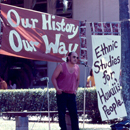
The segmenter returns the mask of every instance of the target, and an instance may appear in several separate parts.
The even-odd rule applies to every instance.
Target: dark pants
[[[70,94],[62,92],[63,93],[59,95],[59,94],[56,95],[57,97],[58,115],[59,113],[59,124],[61,128],[61,130],[67,130],[66,125],[65,118],[66,108],[68,109],[71,121],[71,124],[72,130],[79,130],[78,121],[77,111],[76,102],[76,95],[74,94]]]

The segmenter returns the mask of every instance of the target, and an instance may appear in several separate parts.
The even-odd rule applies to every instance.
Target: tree
[[[121,75],[122,83],[122,94],[126,109],[127,113],[128,116],[125,118],[123,119],[127,119],[130,120],[130,24],[129,19],[128,4],[128,0],[119,0],[119,9],[121,25],[121,67],[122,71]]]

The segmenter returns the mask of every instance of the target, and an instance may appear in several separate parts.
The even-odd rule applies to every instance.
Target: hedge
[[[13,90],[0,90],[0,112],[13,111],[25,111],[23,110],[32,111],[47,111],[48,109],[47,91],[47,88],[43,89],[19,89]],[[95,87],[87,89],[88,88],[80,88],[78,89],[76,98],[77,104],[77,109],[79,110],[83,110],[84,98],[84,91],[86,96],[85,109],[88,110],[89,110],[93,113],[89,114],[88,112],[88,116],[90,116],[93,120],[94,121],[100,120],[100,116],[98,108],[96,91]],[[54,88],[50,88],[49,91],[50,111],[57,111],[56,96],[56,92]]]

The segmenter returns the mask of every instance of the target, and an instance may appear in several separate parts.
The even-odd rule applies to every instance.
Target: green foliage
[[[96,91],[96,87],[91,87],[93,88],[79,88],[77,94],[77,109],[79,110],[83,110],[84,102],[84,96],[85,98],[85,110],[88,110],[87,114],[89,119],[90,118],[91,118],[93,122],[101,122],[101,118],[100,113],[98,109],[97,95]]]
[[[7,90],[0,90],[0,110],[1,112],[10,111],[25,111],[23,110],[32,111],[47,111],[48,109],[47,89],[47,88],[43,89],[25,89]],[[99,115],[97,100],[96,90],[93,86],[93,88],[79,88],[77,92],[77,99],[76,97],[77,105],[77,109],[79,110],[83,110],[84,102],[84,94],[85,96],[85,109],[90,111],[90,113],[87,113],[92,119],[97,121],[97,119],[100,119],[100,113]],[[54,88],[50,88],[52,89],[49,89],[49,99],[50,111],[57,111],[56,96],[56,92]]]
[[[46,111],[48,108],[47,91],[47,89],[21,89],[17,90],[18,89],[14,90],[0,90],[0,105],[1,103],[0,108],[1,112],[8,111],[25,111],[23,110],[32,111]],[[54,90],[53,88],[53,92],[52,92],[51,88],[49,92],[50,94],[50,98],[53,96],[53,99],[56,100],[54,94]],[[51,101],[51,98],[50,100],[50,105],[55,101]],[[50,110],[52,110],[56,109],[52,107],[52,109]],[[51,93],[52,93],[53,93],[52,96]],[[55,105],[56,107],[56,102]]]

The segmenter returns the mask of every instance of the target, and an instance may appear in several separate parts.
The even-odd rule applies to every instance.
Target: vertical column
[[[56,0],[47,0],[47,13],[52,14],[56,14]]]
[[[16,130],[28,130],[28,117],[23,117],[17,116],[16,119]]]
[[[26,8],[31,9],[32,5],[32,0],[24,0],[24,8]]]
[[[121,75],[122,85],[122,90],[123,98],[125,105],[127,113],[128,117],[127,115],[126,119],[130,120],[130,92],[129,94],[130,86],[130,23],[128,19],[129,19],[128,7],[129,3],[128,5],[128,0],[119,0],[119,4],[120,8],[119,9],[121,24],[121,67],[122,71]]]

